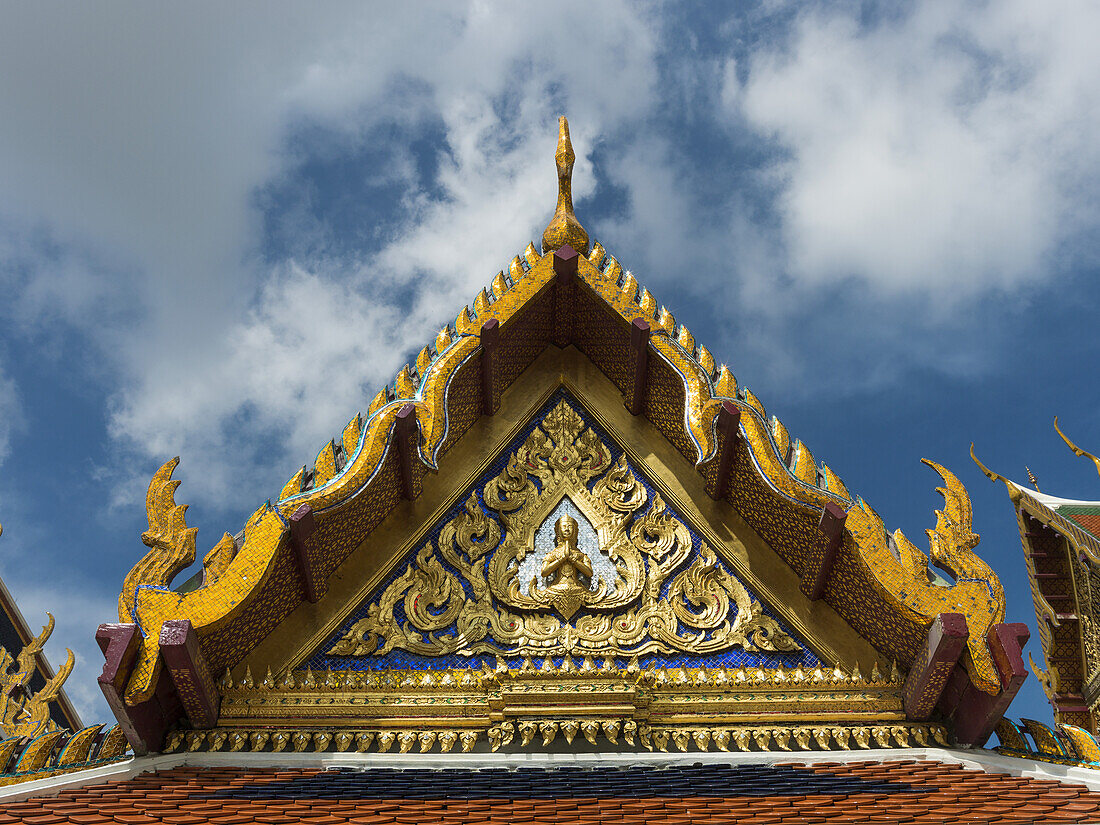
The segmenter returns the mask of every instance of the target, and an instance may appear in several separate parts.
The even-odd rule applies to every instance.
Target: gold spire
[[[571,144],[566,116],[560,116],[559,121],[559,138],[555,157],[558,177],[559,191],[555,214],[543,233],[542,244],[544,253],[556,250],[567,244],[571,246],[581,255],[587,255],[589,248],[589,239],[587,233],[575,217],[571,192],[571,176],[576,156]]]

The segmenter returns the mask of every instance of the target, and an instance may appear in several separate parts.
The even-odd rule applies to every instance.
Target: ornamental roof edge
[[[785,426],[702,345],[598,241],[583,255],[567,243],[543,255],[531,244],[474,297],[417,357],[375,396],[364,415],[356,414],[337,438],[324,444],[312,468],[298,469],[274,500],[263,504],[249,520],[242,540],[226,535],[205,559],[203,585],[185,594],[168,590],[172,577],[194,560],[194,538],[172,496],[178,482],[171,478],[174,460],[158,471],[149,490],[150,552],[132,571],[120,601],[120,620],[138,622],[143,640],[138,666],[125,691],[128,705],[150,699],[156,686],[158,621],[188,618],[201,638],[216,633],[244,611],[271,578],[286,545],[304,547],[309,527],[377,482],[394,453],[416,472],[436,468],[439,456],[458,430],[451,417],[448,394],[457,376],[484,369],[486,355],[537,300],[553,302],[574,291],[600,300],[618,328],[644,330],[651,359],[679,381],[683,399],[681,452],[706,475],[716,473],[727,438],[721,416],[736,416],[730,438],[743,440],[752,467],[775,496],[809,517],[833,506],[842,518],[842,546],[849,548],[858,567],[902,620],[925,629],[941,612],[965,612],[972,627],[966,669],[980,690],[996,695],[1002,684],[986,640],[988,628],[1004,620],[1004,593],[996,574],[971,551],[978,539],[970,530],[970,502],[964,488],[946,468],[927,461],[943,480],[946,505],[930,535],[932,556],[957,575],[957,583],[945,588],[930,581],[927,556],[897,531],[891,536],[880,517],[825,464],[819,466],[805,443],[791,437]],[[563,117],[558,138],[559,210],[568,199],[569,130]],[[559,312],[551,339],[563,345],[573,339],[568,320]],[[415,495],[415,479],[405,478],[405,496]],[[484,402],[501,388],[483,383]]]

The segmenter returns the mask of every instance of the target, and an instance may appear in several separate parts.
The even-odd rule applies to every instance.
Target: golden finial
[[[587,233],[575,217],[571,192],[571,175],[576,157],[570,139],[567,117],[561,116],[559,120],[559,138],[555,157],[557,169],[559,190],[555,214],[543,233],[542,244],[544,254],[558,249],[567,244],[571,246],[581,255],[587,255],[589,248],[589,239]]]
[[[1033,473],[1027,465],[1025,465],[1025,468],[1029,481],[1037,492],[1041,492],[1041,491],[1038,485],[1037,479]]]
[[[1054,426],[1057,432],[1077,457],[1085,457],[1092,460],[1100,473],[1100,458],[1086,451],[1079,447],[1066,436],[1059,428],[1058,423],[1057,416],[1054,417]]]
[[[972,443],[970,449],[970,454],[972,459],[987,478],[994,482],[999,481],[1003,482],[1013,503],[1018,503],[1022,495],[1020,489],[1010,480],[986,467],[976,456],[974,444]]]

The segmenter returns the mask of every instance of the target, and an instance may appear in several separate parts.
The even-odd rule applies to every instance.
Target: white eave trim
[[[1039,492],[1017,484],[1016,486],[1026,495],[1051,509],[1056,510],[1064,506],[1077,506],[1100,507],[1100,501],[1073,500],[1061,498]]]
[[[306,768],[366,770],[376,768],[433,768],[440,769],[595,767],[655,766],[693,764],[807,764],[925,760],[960,765],[968,769],[1083,785],[1093,791],[1100,791],[1100,770],[1002,755],[985,749],[967,750],[932,748],[910,748],[839,751],[778,752],[701,752],[667,753],[648,752],[562,753],[385,754],[369,753],[263,753],[203,752],[148,756],[0,788],[0,802],[13,802],[36,796],[53,796],[65,790],[111,782],[124,781],[144,773],[181,767]]]

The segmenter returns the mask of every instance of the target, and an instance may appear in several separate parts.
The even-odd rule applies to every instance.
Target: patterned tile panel
[[[881,590],[873,587],[850,540],[846,540],[837,557],[825,595],[826,600],[886,657],[901,662],[909,662],[924,639],[926,628],[922,622],[907,619],[887,603]],[[727,493],[727,501],[737,509],[753,529],[801,576],[804,572],[806,557],[801,549],[820,540],[817,513],[803,511],[801,516],[782,506],[780,494],[762,483],[753,468],[751,452],[742,444],[738,444],[731,473],[736,480]]]
[[[1100,506],[1075,506],[1067,505],[1058,508],[1058,512],[1074,521],[1090,532],[1093,536],[1100,537]]]
[[[633,380],[631,358],[623,356],[630,349],[630,325],[613,309],[604,302],[589,294],[588,285],[578,287],[574,320],[574,339],[578,348],[624,393],[632,386]]]
[[[553,291],[548,287],[540,293],[503,325],[501,329],[500,354],[497,366],[497,389],[503,391],[533,362],[549,343],[553,327]]]
[[[849,763],[634,766],[625,768],[340,770],[213,768],[180,768],[141,775],[126,781],[65,790],[56,795],[0,805],[0,825],[77,823],[84,825],[118,822],[141,825],[163,822],[179,825],[240,825],[309,822],[321,825],[348,823],[618,823],[839,823],[903,822],[920,823],[1087,823],[1100,819],[1100,795],[1079,785],[989,773],[932,761],[853,762]]]

